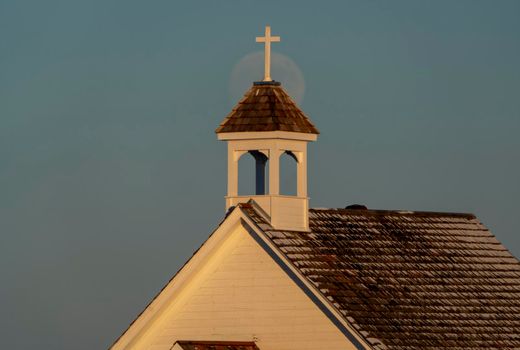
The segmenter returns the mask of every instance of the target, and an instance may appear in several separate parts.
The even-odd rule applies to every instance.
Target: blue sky
[[[365,203],[369,208],[474,212],[516,256],[520,256],[519,219],[520,175],[520,1],[149,1],[1,1],[0,6],[0,287],[0,348],[80,349],[107,348],[217,225],[224,213],[226,145],[216,141],[214,130],[236,101],[230,90],[232,69],[244,57],[262,48],[253,41],[267,23],[282,40],[272,50],[293,60],[305,78],[305,95],[301,106],[322,132],[309,151],[309,189],[312,207],[342,207],[354,203]]]

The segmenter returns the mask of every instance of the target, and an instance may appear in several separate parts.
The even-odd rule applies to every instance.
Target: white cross
[[[265,60],[264,64],[265,70],[264,77],[263,81],[272,81],[271,77],[270,76],[270,60],[271,42],[280,42],[280,37],[278,36],[271,36],[271,31],[270,26],[266,26],[265,31],[265,36],[263,37],[256,37],[256,42],[264,42],[265,44]]]

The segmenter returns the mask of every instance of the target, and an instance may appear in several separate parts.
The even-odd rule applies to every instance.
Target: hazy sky
[[[262,49],[254,40],[268,23],[283,40],[272,49],[293,61],[305,80],[305,94],[301,106],[322,132],[309,151],[309,189],[312,207],[340,207],[359,202],[371,208],[469,212],[475,213],[516,256],[520,256],[520,70],[520,1],[237,1],[0,1],[0,349],[101,349],[111,344],[224,217],[226,146],[216,140],[214,130],[236,101],[232,71],[243,58]]]

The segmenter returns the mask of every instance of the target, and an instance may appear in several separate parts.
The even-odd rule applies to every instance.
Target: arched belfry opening
[[[251,150],[239,157],[238,164],[238,192],[239,196],[250,195],[252,194],[257,195],[264,195],[267,193],[268,183],[266,180],[266,171],[268,171],[268,157],[263,153],[257,150]]]
[[[307,231],[309,200],[307,192],[307,142],[316,141],[319,131],[295,103],[279,83],[270,78],[270,44],[281,40],[279,36],[271,36],[270,28],[267,26],[265,37],[257,38],[257,42],[265,43],[265,73],[263,81],[254,82],[252,86],[219,126],[216,131],[219,140],[228,141],[228,174],[226,204],[226,209],[252,200],[263,209],[271,225],[276,229],[281,229]],[[240,169],[241,182],[245,172],[249,178],[245,181],[254,181],[254,189],[239,191],[239,160],[246,154],[254,158],[254,173],[251,173],[252,164],[247,171]]]
[[[292,151],[286,151],[281,154],[280,159],[280,195],[295,196],[297,195],[297,185],[298,171],[297,173],[298,161],[297,157]]]
[[[255,150],[248,152],[253,156],[255,160],[255,195],[266,195],[266,166],[268,162],[268,157],[261,152]]]

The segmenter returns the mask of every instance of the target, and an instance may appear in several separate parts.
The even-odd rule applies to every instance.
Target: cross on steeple
[[[265,70],[264,77],[263,81],[272,81],[272,78],[270,76],[270,60],[271,42],[280,42],[280,37],[278,36],[271,36],[271,31],[270,26],[266,26],[265,31],[265,36],[263,37],[256,37],[256,42],[261,42],[265,43],[265,47],[264,52],[265,60],[264,64]]]

